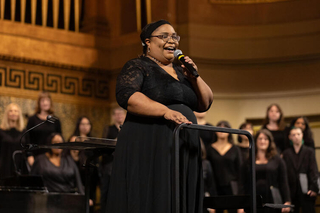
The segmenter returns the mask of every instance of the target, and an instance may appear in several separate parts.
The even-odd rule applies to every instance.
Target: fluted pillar
[[[82,25],[81,32],[87,33],[104,36],[111,36],[113,35],[116,28],[115,26],[117,21],[113,16],[117,16],[116,14],[117,8],[116,6],[118,1],[102,0],[92,0],[88,1],[84,1],[84,17]],[[112,13],[113,15],[111,15],[107,13]]]

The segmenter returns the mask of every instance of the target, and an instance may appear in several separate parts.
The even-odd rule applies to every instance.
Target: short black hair
[[[143,54],[146,54],[147,52],[147,46],[145,42],[146,39],[149,38],[150,38],[151,34],[159,27],[162,25],[167,24],[172,25],[167,21],[162,19],[148,24],[143,28],[141,32],[140,37],[142,43],[143,49]]]

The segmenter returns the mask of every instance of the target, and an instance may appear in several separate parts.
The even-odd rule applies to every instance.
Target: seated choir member
[[[242,158],[241,153],[238,146],[234,146],[232,134],[227,133],[217,132],[217,141],[211,144],[207,149],[207,160],[211,163],[214,176],[215,183],[217,190],[217,195],[238,195],[238,184],[240,173],[240,168],[242,164]],[[231,128],[230,124],[226,121],[221,121],[216,125],[219,127]],[[236,209],[229,209],[228,212],[236,212]],[[217,213],[219,212],[223,213],[223,210],[216,210]]]
[[[283,158],[286,163],[288,170],[289,181],[289,185],[291,190],[291,197],[293,205],[295,205],[294,212],[299,213],[301,208],[303,213],[315,213],[315,202],[318,190],[317,180],[318,178],[318,170],[314,150],[310,147],[303,145],[303,132],[301,128],[294,128],[290,130],[289,138],[292,143],[292,146],[283,152]]]
[[[284,117],[283,112],[278,104],[271,104],[267,109],[266,117],[263,124],[262,129],[266,129],[270,131],[274,139],[274,142],[276,146],[278,153],[281,154],[287,148],[286,145],[287,145],[286,140],[287,142],[286,135],[287,129],[286,125],[284,121]]]
[[[243,161],[246,161],[249,157],[249,153],[250,147],[249,149],[250,144],[249,143],[249,139],[244,135],[238,135],[238,144],[237,144],[240,149],[242,156]],[[253,134],[253,127],[251,123],[244,123],[240,125],[239,129],[248,131],[252,136]]]
[[[2,121],[0,129],[0,178],[8,177],[15,175],[15,168],[13,159],[13,155],[14,151],[23,149],[20,144],[20,139],[23,133],[24,126],[24,122],[21,109],[17,104],[11,103],[6,107]],[[19,170],[23,169],[22,173],[27,173],[26,165],[24,160],[21,155],[17,155],[15,159],[16,159],[16,164]],[[25,143],[25,138],[23,138],[23,143]]]
[[[68,141],[71,142],[75,142],[75,141],[79,142],[83,142],[87,137],[92,137],[91,133],[92,131],[92,126],[91,122],[89,118],[85,116],[80,116],[77,121],[75,129],[72,135]],[[83,150],[79,151],[80,150],[65,150],[63,154],[64,155],[69,156],[73,159],[77,166],[80,174],[81,180],[83,185],[85,185],[86,181],[86,169],[83,165],[85,164],[87,159],[90,152],[88,152],[88,153]],[[98,184],[99,180],[98,171],[96,168],[94,168],[90,177],[90,196],[89,205],[92,206],[90,210],[91,213],[93,211],[93,207],[96,199],[96,188]],[[93,162],[95,163],[93,164],[97,164],[97,160]],[[77,139],[78,136],[81,136],[81,138]]]
[[[49,192],[57,192],[70,193],[77,192],[84,195],[84,190],[78,169],[72,158],[69,156],[62,156],[62,149],[50,149],[49,151],[36,157],[34,164],[31,170],[31,174],[36,175],[40,175],[43,177],[44,183],[47,188]],[[52,144],[63,143],[64,141],[60,133],[52,133],[48,138],[48,144]]]
[[[29,129],[33,127],[46,120],[47,116],[49,115],[53,115],[54,113],[53,108],[53,104],[50,93],[44,91],[39,94],[36,105],[35,113],[33,116],[29,117],[27,125],[27,129]],[[30,140],[29,143],[41,145],[45,145],[46,141],[46,140],[51,133],[60,133],[61,135],[61,124],[59,120],[57,120],[53,123],[50,123],[46,122],[46,123],[31,131],[28,134]],[[42,150],[34,150],[32,156],[28,156],[28,161],[31,166],[33,165],[34,159],[37,156],[44,153],[46,151]]]
[[[293,127],[300,128],[301,128],[303,132],[303,139],[304,145],[312,148],[315,149],[315,146],[312,132],[310,127],[309,122],[307,118],[303,116],[300,116],[291,121],[290,128],[289,127],[290,131]],[[287,146],[290,147],[290,144]]]
[[[256,166],[256,189],[257,195],[262,195],[262,203],[272,203],[289,205],[291,204],[286,165],[282,158],[277,154],[276,147],[274,143],[272,134],[267,129],[260,129],[255,136],[255,140]],[[249,161],[245,162],[242,168],[241,183],[241,194],[250,194],[249,167]],[[275,212],[290,212],[290,208],[275,209],[265,208],[259,208],[258,212],[268,213]]]

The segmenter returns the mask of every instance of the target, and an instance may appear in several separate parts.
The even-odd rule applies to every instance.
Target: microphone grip
[[[189,72],[190,73],[195,77],[197,77],[195,78],[199,77],[199,75],[195,68],[190,64],[189,63],[185,61],[184,56],[185,55],[182,55],[178,56],[178,58],[180,61],[185,67]]]

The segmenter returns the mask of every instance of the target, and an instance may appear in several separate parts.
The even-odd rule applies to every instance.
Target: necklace
[[[149,55],[149,57],[157,63],[161,64],[162,65],[166,65],[164,64],[160,61],[153,57]]]

